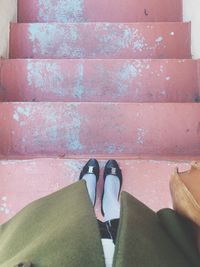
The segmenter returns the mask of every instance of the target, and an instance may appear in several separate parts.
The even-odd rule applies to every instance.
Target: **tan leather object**
[[[195,162],[191,162],[191,169],[185,172],[179,172],[177,168],[175,172],[171,177],[170,182],[170,188],[173,204],[174,209],[180,214],[186,217],[196,224],[196,225],[200,227],[200,163]]]

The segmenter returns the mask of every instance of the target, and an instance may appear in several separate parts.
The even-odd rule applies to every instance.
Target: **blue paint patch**
[[[58,125],[54,125],[50,127],[49,127],[45,130],[46,136],[50,143],[56,144],[58,142],[59,138],[59,127]]]
[[[18,123],[19,121],[19,115],[15,110],[13,117],[13,119],[17,121]]]
[[[164,38],[161,36],[160,36],[154,41],[158,43],[163,41]]]
[[[17,107],[17,111],[18,113],[27,117],[29,117],[31,112],[31,108],[29,107]]]
[[[80,63],[77,68],[77,72],[75,78],[75,85],[73,89],[73,95],[76,99],[77,97],[81,100],[82,97],[85,92],[85,88],[83,84],[84,82],[84,64],[82,63]]]
[[[65,78],[59,65],[60,64],[54,63],[56,62],[35,61],[29,60],[27,67],[27,71],[28,75],[27,74],[27,79],[29,86],[34,87],[34,88],[46,93],[51,93],[55,94],[59,96],[64,96],[68,93],[64,84]]]
[[[129,63],[125,63],[120,73],[120,76],[123,81],[128,81],[126,80],[132,79],[138,76],[139,72],[139,71],[133,64]]]
[[[142,145],[144,144],[145,132],[146,132],[145,129],[139,128],[137,130],[137,142],[136,140],[137,144]]]
[[[55,107],[57,108],[47,106],[47,110],[46,110],[44,115],[45,125],[50,125],[44,130],[41,126],[35,130],[33,137],[38,147],[39,145],[44,147],[45,151],[46,151],[45,145],[47,148],[50,143],[56,146],[59,146],[58,150],[63,150],[67,153],[72,152],[78,153],[85,147],[81,144],[80,139],[81,127],[81,123],[83,119],[76,109],[79,103],[74,103],[72,104],[59,105]],[[60,124],[61,118],[64,123]],[[40,134],[44,131],[45,134],[42,135]]]
[[[119,153],[123,153],[125,149],[125,145],[123,145],[109,144],[111,145],[107,145],[106,150],[107,153],[110,154]]]
[[[85,22],[86,20],[84,17],[84,0],[61,0],[57,1],[53,0],[38,0],[39,11],[38,16],[38,20],[42,19],[42,21],[47,22],[54,20],[54,21],[59,22],[65,23],[72,22]]]
[[[14,111],[13,118],[15,121],[19,122],[21,118],[21,115],[27,117],[29,117],[31,112],[31,111],[30,107],[16,107],[18,108]],[[20,126],[22,126],[22,122],[20,122]]]
[[[68,133],[66,137],[67,137],[67,146],[70,151],[76,152],[80,152],[85,147],[81,144],[80,140],[81,128],[81,123],[83,119],[78,112],[77,112],[72,109],[68,113],[71,120],[71,121]]]
[[[110,145],[106,148],[106,152],[109,154],[114,154],[112,153],[116,152],[116,145],[112,144]]]
[[[86,57],[85,51],[83,47],[78,44],[77,39],[79,38],[80,34],[78,30],[77,24],[65,24],[49,23],[44,24],[29,24],[29,38],[32,44],[32,51],[33,55],[38,53],[39,54],[46,58],[52,56],[55,58],[82,58]]]
[[[128,61],[124,63],[121,69],[117,72],[116,77],[115,79],[116,83],[117,92],[116,92],[118,96],[122,96],[126,94],[129,89],[132,89],[132,84],[134,80],[135,79],[140,76],[142,75],[142,70],[146,68],[146,64],[140,63],[142,62],[138,60],[133,62]]]
[[[139,50],[141,52],[145,45],[145,40],[143,36],[139,31],[139,30],[132,27],[130,27],[121,23],[116,26],[116,24],[108,23],[103,23],[105,24],[101,24],[97,24],[95,30],[97,35],[98,43],[97,51],[99,51],[103,55],[108,55],[106,54],[110,53],[114,54],[117,53],[121,50],[128,48],[130,48],[134,51]],[[98,31],[102,31],[103,30],[105,31],[103,35],[102,34],[102,33]]]
[[[138,50],[141,51],[143,50],[145,43],[144,45],[144,40],[142,39],[138,39],[140,40],[135,41],[133,45],[134,50]]]

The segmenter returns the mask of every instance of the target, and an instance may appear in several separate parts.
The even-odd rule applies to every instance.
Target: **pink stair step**
[[[0,161],[0,185],[0,224],[6,221],[16,214],[19,210],[32,201],[49,194],[77,181],[78,181],[80,172],[82,168],[88,159],[77,160],[71,159],[34,159],[30,160],[24,160]],[[172,204],[169,189],[169,179],[175,168],[178,167],[181,172],[189,169],[190,165],[188,161],[163,161],[141,160],[118,160],[123,174],[123,185],[122,190],[126,191],[142,201],[151,208],[156,211],[162,208],[172,207]],[[100,163],[101,171],[98,186],[97,202],[95,210],[98,217],[101,218],[100,209],[100,202],[103,185],[103,171],[106,161],[101,159]]]
[[[61,24],[55,23],[15,24],[11,24],[10,43],[10,57],[13,58],[74,58],[115,58],[119,59],[134,58],[190,58],[191,54],[190,50],[191,46],[191,40],[190,36],[191,28],[190,23],[184,23],[176,22],[174,23],[89,23],[75,23]]]
[[[60,102],[56,103],[0,103],[0,154],[5,157],[8,156],[51,156],[68,157],[76,155],[87,155],[87,157],[99,155],[122,156],[176,156],[180,155],[191,156],[200,156],[200,105],[196,103],[145,103],[141,104],[135,103],[67,103]]]
[[[65,23],[70,22],[136,22],[144,21],[145,22],[162,21],[182,21],[182,1],[180,0],[140,0],[127,0],[123,1],[119,0],[97,0],[69,0],[65,1],[55,0],[18,0],[18,22],[61,22]]]
[[[103,102],[193,102],[198,98],[200,86],[198,82],[197,67],[198,60],[167,60],[163,59],[157,60],[93,60],[31,60],[18,59],[16,60],[3,60],[1,65],[0,94],[0,101],[64,101],[68,102],[81,101],[92,102],[90,101]]]

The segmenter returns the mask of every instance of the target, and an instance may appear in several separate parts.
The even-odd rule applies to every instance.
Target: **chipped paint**
[[[79,113],[74,111],[75,110],[71,110],[69,113],[70,118],[71,120],[71,124],[69,128],[69,131],[66,137],[67,137],[67,147],[68,147],[70,151],[74,151],[78,152],[82,151],[84,147],[80,140],[81,126],[83,119],[83,118]]]
[[[0,208],[0,212],[6,214],[7,216],[10,212],[10,210],[8,206],[7,201],[8,200],[7,196],[3,196],[1,199]]]
[[[29,108],[31,107],[17,107],[17,112],[22,115],[28,117],[29,117],[31,109]]]
[[[28,107],[16,107],[18,108],[14,111],[13,118],[14,120],[18,122],[19,122],[21,118],[25,116],[25,117],[29,117],[30,113],[30,108]],[[23,124],[21,121],[20,124]]]
[[[165,39],[161,36],[159,36],[155,41],[158,43],[163,41]]]
[[[160,65],[160,72],[164,72],[164,66],[162,65]]]
[[[171,47],[171,42],[167,48],[166,44],[170,38],[166,39],[166,37],[170,32],[165,30],[162,34],[164,36],[159,36],[160,28],[157,26],[151,30],[153,38],[148,37],[151,35],[146,27],[142,27],[138,24],[108,23],[45,23],[41,24],[33,23],[27,25],[28,31],[28,41],[27,39],[28,46],[30,45],[32,52],[29,49],[27,56],[36,58],[40,57],[45,58],[53,57],[51,58],[106,58],[110,57],[119,58],[125,58],[134,56],[139,57],[155,57],[160,55],[169,57],[172,52],[172,57],[174,57],[174,53]],[[185,43],[185,48],[187,48],[188,43]],[[178,37],[176,42],[179,42]]]
[[[144,39],[140,39],[140,40],[135,41],[133,45],[134,50],[142,51],[145,45],[144,43]]]
[[[47,140],[45,137],[45,142],[47,141],[52,144],[56,145],[57,144],[59,139],[63,140],[61,141],[63,148],[67,150],[68,151],[75,151],[77,152],[82,150],[83,146],[80,141],[80,137],[81,125],[83,117],[74,109],[79,104],[75,103],[74,104],[70,104],[69,108],[67,109],[66,114],[63,114],[63,118],[67,118],[67,121],[70,121],[70,124],[67,125],[58,123],[59,122],[61,118],[59,112],[53,108],[49,110],[49,113],[45,115],[44,119],[50,126],[47,127],[45,131],[46,132]],[[40,129],[39,131],[35,133],[36,139],[36,143],[41,131]],[[61,138],[61,134],[62,132],[62,136]]]
[[[19,114],[15,111],[13,115],[13,119],[17,121],[18,123],[19,121]]]
[[[139,69],[132,63],[127,62],[125,63],[124,63],[121,69],[120,69],[117,74],[116,72],[116,76],[115,80],[117,84],[117,95],[120,96],[124,95],[128,90],[129,89],[131,84],[135,78],[139,75]]]
[[[121,144],[123,145],[108,144],[106,144],[106,151],[108,154],[123,153],[125,150],[125,145]]]
[[[82,0],[61,0],[57,1],[51,0],[38,0],[38,4],[39,10],[38,15],[38,19],[39,21],[41,17],[44,22],[48,22],[53,20],[52,19],[58,22],[64,22],[62,23],[73,22],[84,22],[85,20],[83,11],[84,9],[84,1]]]
[[[66,88],[64,75],[58,63],[53,62],[35,61],[29,60],[27,66],[27,79],[28,85],[45,93],[50,93],[48,92],[55,94],[59,96],[65,96],[67,92]]]
[[[101,53],[102,55],[106,55],[108,53],[118,53],[120,50],[132,47],[133,50],[137,51],[137,50],[141,51],[144,47],[145,39],[141,33],[140,34],[139,30],[133,27],[128,27],[128,26],[121,23],[120,23],[117,28],[116,25],[111,23],[97,23],[95,29],[96,34],[96,38],[98,39],[97,47],[97,51]],[[103,29],[105,32],[105,34],[100,33]]]
[[[143,145],[144,143],[145,134],[146,130],[142,128],[137,128],[137,144]]]
[[[106,152],[109,154],[114,154],[112,153],[116,152],[116,146],[113,144],[109,145],[106,149]]]
[[[59,24],[53,23],[46,24],[30,24],[28,29],[29,33],[29,38],[32,43],[32,54],[41,54],[42,56],[49,55],[49,53],[53,53],[55,57],[68,57],[81,58],[85,57],[85,53],[84,48],[77,41],[78,37],[79,39],[79,34],[77,24],[69,24],[67,28],[66,25]],[[60,38],[62,38],[62,43],[60,39]],[[56,45],[56,51],[54,48]]]
[[[79,97],[77,98],[81,99],[86,90],[83,83],[84,83],[84,65],[85,64],[81,63],[77,66],[77,70],[75,76],[75,85],[73,89],[73,95],[75,98]]]

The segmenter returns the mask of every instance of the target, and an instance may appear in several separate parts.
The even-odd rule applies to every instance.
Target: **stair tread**
[[[136,156],[168,155],[175,156],[181,155],[200,156],[200,145],[199,141],[200,125],[199,119],[200,109],[200,105],[196,103],[144,103],[142,104],[136,103],[47,103],[39,102],[41,103],[0,103],[0,126],[0,139],[3,140],[0,147],[1,155],[5,155],[54,156],[67,157],[73,155],[117,155],[121,156],[125,155]]]
[[[76,101],[81,102],[93,101],[102,102],[194,102],[198,95],[199,91],[199,84],[197,74],[197,60],[187,59],[139,59],[135,60],[131,59],[10,59],[8,60],[2,60],[1,67],[0,94],[0,101],[50,101],[54,102],[61,101],[71,102]]]
[[[20,24],[12,23],[10,35],[10,58],[191,58],[191,36],[190,38],[191,29],[190,23],[170,22],[172,23],[24,23]]]
[[[64,1],[56,0],[50,1],[42,0],[18,0],[18,21],[22,22],[88,22],[105,21],[110,22],[119,21],[123,22],[144,21],[178,21],[182,20],[182,0],[143,0],[127,0],[122,2],[121,0],[103,0],[99,1],[89,0],[72,0]]]
[[[0,160],[1,185],[0,190],[0,223],[4,222],[16,214],[16,212],[32,201],[49,194],[77,181],[81,170],[85,163],[88,159],[77,160],[71,159],[52,159],[47,159],[18,160],[6,161]],[[120,166],[124,177],[123,190],[128,192],[138,198],[150,207],[156,211],[159,209],[172,206],[171,201],[168,184],[170,176],[178,165],[180,172],[189,169],[190,163],[189,161],[181,161],[177,160],[171,161],[149,160],[124,160],[118,160]],[[96,212],[99,218],[101,217],[100,212],[100,199],[103,183],[102,174],[103,176],[103,168],[105,165],[106,160],[100,160],[101,173],[100,174],[100,180],[98,186],[98,195],[96,208]]]

